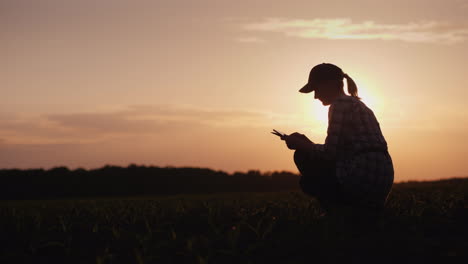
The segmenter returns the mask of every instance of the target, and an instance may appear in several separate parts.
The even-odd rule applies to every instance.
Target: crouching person
[[[353,207],[379,211],[383,209],[393,184],[394,178],[394,172],[392,160],[387,148],[387,144],[374,113],[360,99],[357,95],[357,87],[353,80],[338,67],[332,64],[322,63],[312,68],[308,83],[298,91],[305,93],[315,91],[315,98],[321,101],[323,105],[329,105],[327,135],[324,144],[318,144],[311,141],[304,135],[296,132],[289,135],[282,135],[281,139],[285,141],[288,148],[294,150],[294,161],[301,175],[300,186],[304,192],[317,198],[325,210],[342,205],[349,205]],[[343,78],[347,80],[348,95],[343,92]]]

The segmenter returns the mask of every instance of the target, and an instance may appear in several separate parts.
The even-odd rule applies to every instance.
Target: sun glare
[[[303,98],[302,107],[303,105],[303,119],[305,122],[305,127],[312,130],[314,133],[321,134],[325,133],[328,125],[328,106],[324,106],[319,100],[315,100],[312,98],[307,96]]]
[[[383,98],[379,95],[378,91],[378,87],[376,87],[376,85],[369,82],[364,78],[360,77],[359,80],[355,80],[356,84],[358,88],[358,94],[362,101],[363,102],[373,111],[376,116],[380,116],[381,112],[383,109],[384,103]]]
[[[312,105],[312,114],[315,118],[315,122],[320,126],[324,126],[326,127],[328,123],[328,111],[329,107],[328,106],[324,106],[321,102],[317,100]]]

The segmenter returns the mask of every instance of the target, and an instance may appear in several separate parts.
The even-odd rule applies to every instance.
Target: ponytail
[[[358,95],[357,87],[355,83],[350,76],[345,73],[343,75],[345,79],[346,77],[347,83],[347,85],[348,93],[352,96],[358,99],[361,99]]]

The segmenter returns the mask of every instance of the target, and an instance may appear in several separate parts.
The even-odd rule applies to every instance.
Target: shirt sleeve
[[[311,155],[315,157],[319,156],[325,159],[330,160],[336,159],[338,152],[343,141],[343,134],[345,122],[346,114],[348,110],[348,103],[341,101],[331,104],[328,113],[328,121],[327,136],[324,144],[316,144],[312,145],[311,150]]]

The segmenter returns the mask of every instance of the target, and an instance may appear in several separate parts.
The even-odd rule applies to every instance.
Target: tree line
[[[114,196],[133,196],[187,194],[226,192],[252,192],[273,191],[294,190],[299,188],[299,174],[286,171],[262,172],[258,170],[250,170],[246,172],[235,172],[231,174],[221,171],[216,171],[208,168],[186,167],[174,167],[140,166],[132,164],[127,167],[123,167],[107,165],[100,168],[88,170],[81,168],[73,170],[62,166],[47,170],[41,169],[0,169],[0,175],[2,182],[0,186],[0,199],[35,199]]]

